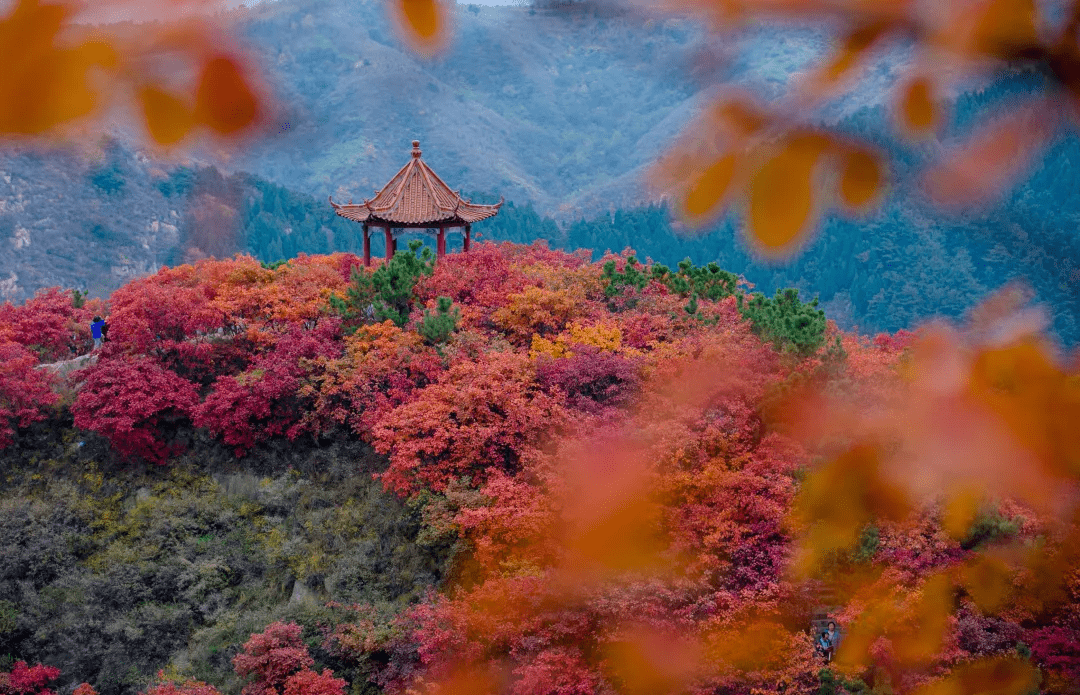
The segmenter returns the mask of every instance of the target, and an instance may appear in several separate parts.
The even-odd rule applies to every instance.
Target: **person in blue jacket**
[[[93,349],[96,350],[100,348],[102,344],[102,328],[105,323],[100,316],[95,316],[91,325],[91,331],[94,342],[94,346]]]

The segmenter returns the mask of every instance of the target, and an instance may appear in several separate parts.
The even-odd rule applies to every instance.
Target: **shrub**
[[[38,359],[20,344],[0,340],[0,450],[12,444],[16,429],[27,427],[33,422],[45,419],[48,415],[48,410],[59,398],[51,389],[52,373],[46,370],[35,369]]]
[[[262,633],[253,635],[244,646],[244,651],[232,660],[238,675],[256,677],[243,688],[244,695],[344,695],[346,683],[343,679],[333,678],[333,672],[327,669],[319,673],[310,669],[314,661],[300,639],[302,627],[295,623],[274,622]]]
[[[430,249],[425,248],[419,256],[416,252],[424,245],[418,240],[413,240],[406,251],[397,251],[391,260],[370,273],[354,268],[352,272],[352,283],[346,290],[345,299],[331,298],[331,309],[348,323],[366,315],[367,307],[371,305],[373,313],[371,318],[377,321],[392,320],[397,326],[405,326],[413,305],[414,288],[421,277],[431,275],[434,268],[434,260]]]
[[[89,324],[94,310],[100,310],[99,302],[95,302],[92,307],[87,307],[84,300],[80,305],[72,291],[49,288],[37,292],[34,297],[17,307],[7,303],[0,305],[0,336],[23,345],[30,349],[44,361],[67,359],[80,353],[90,342]]]
[[[183,680],[178,683],[171,681],[165,681],[154,685],[139,695],[220,695],[219,691],[213,686],[203,682],[195,680]],[[79,695],[78,688],[73,695]],[[159,677],[163,675],[159,671]]]
[[[544,335],[561,330],[575,315],[579,311],[578,302],[571,292],[564,289],[554,290],[541,287],[529,286],[521,292],[509,296],[507,305],[496,310],[492,315],[493,322],[500,328],[505,331],[518,343],[526,342],[536,335]]]
[[[609,308],[614,310],[630,309],[637,305],[634,295],[648,284],[650,278],[639,269],[639,262],[633,254],[626,258],[620,271],[616,260],[608,260],[603,264],[602,279],[605,295],[609,301]]]
[[[287,678],[298,671],[310,668],[315,663],[301,640],[302,627],[295,623],[274,622],[261,633],[253,634],[243,646],[243,651],[231,660],[237,674],[244,677],[255,676],[243,689],[244,695],[259,695],[270,692],[281,693]]]
[[[16,661],[11,673],[0,673],[0,695],[54,695],[53,691],[46,687],[48,683],[58,678],[61,671],[57,668],[38,664],[30,668],[25,661]]]
[[[194,409],[194,421],[197,426],[205,427],[235,448],[239,457],[258,442],[283,433],[293,440],[307,429],[303,417],[314,399],[314,391],[300,395],[301,387],[325,369],[326,361],[341,355],[340,323],[335,319],[321,321],[315,330],[308,331],[296,326],[270,350],[257,358],[251,368],[239,375],[218,377],[213,390],[203,403]]]
[[[1029,632],[1028,639],[1030,645],[1032,661],[1049,671],[1050,675],[1045,692],[1076,692],[1076,687],[1080,680],[1080,630],[1054,626],[1048,626]]]
[[[461,310],[455,306],[451,313],[452,300],[448,297],[441,296],[437,299],[436,314],[425,310],[423,318],[418,329],[421,336],[430,344],[438,344],[446,341],[457,328],[461,319]]]
[[[657,264],[652,267],[650,275],[652,279],[659,280],[672,291],[684,297],[696,296],[715,301],[735,294],[738,283],[738,276],[723,270],[713,261],[705,266],[695,266],[688,257],[679,263],[677,271],[673,273],[665,266]]]
[[[557,389],[566,395],[568,405],[572,408],[592,413],[599,412],[603,407],[624,406],[637,391],[640,384],[636,369],[630,361],[620,356],[591,347],[581,346],[575,354],[562,359],[542,359],[537,366],[537,380],[546,390]]]
[[[816,308],[819,302],[816,298],[808,303],[800,302],[798,289],[790,288],[778,291],[772,299],[757,292],[745,300],[740,296],[738,302],[740,313],[751,322],[754,332],[762,341],[772,343],[777,351],[792,352],[800,356],[809,356],[824,345],[826,324],[824,312]]]
[[[543,392],[537,383],[529,359],[513,353],[492,353],[478,360],[454,364],[439,380],[420,391],[416,399],[397,408],[373,430],[376,451],[390,456],[390,464],[381,477],[387,489],[409,496],[426,487],[441,491],[452,479],[468,474],[477,481],[496,469],[515,471],[520,463],[561,420],[562,412],[557,399]]]
[[[199,400],[194,384],[161,366],[150,357],[121,357],[104,360],[86,370],[86,382],[72,407],[75,426],[96,432],[106,437],[117,452],[126,457],[138,457],[161,465],[183,448],[177,443],[168,441],[178,421],[189,418]]]

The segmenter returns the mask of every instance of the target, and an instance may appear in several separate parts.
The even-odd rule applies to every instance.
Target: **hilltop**
[[[756,296],[716,265],[670,268],[615,254],[596,261],[535,245],[478,243],[470,253],[446,256],[436,267],[415,247],[364,270],[355,255],[303,256],[275,265],[244,257],[172,267],[125,284],[105,302],[54,290],[0,315],[0,679],[0,683],[56,680],[62,694],[84,681],[103,695],[235,695],[273,677],[276,695],[402,694],[453,677],[456,669],[498,667],[513,687],[601,695],[636,676],[639,649],[676,649],[688,638],[707,648],[691,674],[711,690],[809,695],[829,686],[856,695],[915,687],[931,678],[999,662],[1064,694],[1080,654],[1074,527],[1031,501],[1021,458],[1007,469],[1016,486],[957,521],[936,494],[910,498],[886,481],[869,444],[852,447],[844,408],[874,416],[891,442],[948,447],[967,464],[986,436],[1007,437],[1007,422],[978,425],[987,408],[1017,408],[994,382],[971,381],[967,391],[919,390],[928,352],[913,349],[910,333],[865,338],[841,332],[795,292]],[[1036,368],[1056,421],[1042,422],[1044,403],[1022,390],[1024,436],[1075,422],[1076,376],[1047,369],[1038,335],[1007,345],[952,345],[939,333],[937,350],[971,350],[974,370],[990,358],[1003,375]],[[860,665],[836,674],[815,654],[808,630],[828,616],[848,629]],[[112,330],[95,363],[55,381],[54,370],[34,368],[86,352],[88,318],[107,314]],[[823,553],[822,579],[864,582],[858,595],[824,591],[789,570],[806,552]],[[1047,553],[1054,563],[998,579],[1010,542]],[[800,393],[826,397],[800,427],[790,427]],[[804,534],[797,519],[809,508],[829,532]],[[909,412],[887,413],[910,402],[932,417],[913,431]],[[898,657],[888,671],[869,664],[885,649]],[[1035,590],[1057,581],[1061,592]]]
[[[954,119],[938,142],[911,145],[895,135],[883,100],[907,60],[901,50],[880,57],[859,90],[825,107],[820,118],[876,142],[893,157],[895,184],[879,209],[858,219],[827,218],[794,263],[776,265],[756,259],[743,240],[737,215],[689,237],[640,183],[644,169],[700,108],[710,81],[751,85],[774,97],[827,42],[824,36],[765,27],[748,31],[726,49],[740,59],[726,62],[702,45],[694,26],[677,18],[659,20],[594,8],[555,12],[522,8],[456,7],[453,43],[446,54],[430,61],[417,57],[399,42],[380,3],[285,0],[237,12],[236,25],[266,70],[278,102],[271,135],[238,148],[226,163],[207,148],[195,148],[184,163],[158,161],[127,134],[86,147],[0,154],[0,242],[11,246],[0,258],[0,299],[22,302],[41,288],[60,285],[104,296],[127,280],[168,263],[246,251],[267,263],[305,253],[359,250],[359,229],[331,215],[325,196],[362,199],[406,161],[410,139],[420,137],[425,158],[451,185],[482,200],[508,199],[502,214],[475,230],[487,238],[527,243],[544,238],[555,248],[623,251],[627,247],[670,266],[687,257],[699,265],[714,261],[770,294],[789,286],[819,297],[829,316],[845,328],[872,331],[910,328],[935,315],[960,317],[986,295],[1012,280],[1026,281],[1051,309],[1055,334],[1068,345],[1080,341],[1080,300],[1072,290],[1080,262],[1075,233],[1080,211],[1071,192],[1080,189],[1073,165],[1080,151],[1076,138],[1062,139],[1022,184],[986,209],[953,214],[933,208],[912,180],[915,172],[973,123],[992,116],[997,105],[1038,88],[1038,76],[1017,75],[954,97]]]

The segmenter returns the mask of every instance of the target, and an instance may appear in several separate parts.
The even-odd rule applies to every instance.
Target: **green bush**
[[[1019,523],[1012,519],[1005,517],[996,511],[981,513],[975,520],[965,537],[961,542],[961,547],[965,549],[970,550],[999,539],[1011,538],[1019,531]]]
[[[230,661],[241,643],[276,619],[295,619],[314,635],[326,601],[371,603],[391,617],[441,581],[450,556],[450,542],[418,543],[423,513],[384,491],[369,469],[358,471],[352,461],[333,474],[329,463],[317,471],[277,470],[233,468],[210,477],[200,464],[136,470],[112,469],[102,474],[94,465],[51,461],[35,472],[22,474],[9,465],[0,501],[0,598],[0,655],[62,665],[60,693],[85,680],[104,695],[132,695],[143,689],[159,669],[168,668],[219,685],[223,692],[239,692]],[[206,461],[206,452],[193,452],[193,460]]]
[[[330,310],[344,318],[347,329],[355,330],[355,322],[369,318],[379,322],[390,320],[400,327],[405,325],[412,309],[414,287],[421,276],[430,275],[434,269],[434,257],[430,249],[425,247],[420,255],[416,253],[424,244],[418,240],[412,240],[406,250],[396,252],[391,260],[370,273],[354,267],[352,274],[352,281],[344,299],[332,297],[330,301]]]
[[[876,525],[870,524],[863,529],[858,540],[852,556],[856,562],[870,562],[876,554],[880,546],[880,531]]]
[[[687,258],[678,263],[678,271],[673,273],[664,265],[653,265],[652,274],[653,278],[661,281],[673,292],[685,297],[694,294],[706,299],[715,301],[735,294],[738,282],[737,276],[720,268],[716,263],[711,262],[704,266],[696,266]]]
[[[768,298],[759,293],[754,293],[747,298],[739,297],[739,309],[743,317],[751,321],[754,333],[764,341],[772,343],[777,351],[794,353],[800,356],[809,356],[824,346],[826,322],[824,312],[817,308],[818,302],[816,298],[807,304],[799,300],[799,290],[792,288],[782,290],[778,290],[773,298]]]
[[[460,309],[455,306],[451,312],[452,298],[442,296],[437,298],[436,313],[425,312],[419,327],[419,333],[429,344],[439,344],[445,342],[458,327],[461,317]]]
[[[616,270],[616,262],[612,260],[607,261],[603,267],[602,275],[605,287],[605,295],[610,299],[620,296],[629,288],[640,290],[648,284],[649,278],[639,268],[640,264],[635,256],[631,255],[627,259],[621,272]],[[632,301],[626,304],[626,308],[632,308],[636,302]]]
[[[179,167],[171,172],[168,178],[157,183],[157,188],[165,197],[184,196],[188,194],[194,186],[196,177],[196,172],[188,167]]]

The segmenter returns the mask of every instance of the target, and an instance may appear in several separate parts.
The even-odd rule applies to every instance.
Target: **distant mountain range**
[[[327,195],[361,199],[383,184],[407,160],[411,139],[420,138],[426,159],[451,185],[473,191],[493,191],[567,220],[589,211],[649,202],[636,183],[637,175],[688,118],[698,88],[685,70],[696,31],[684,21],[649,22],[585,12],[549,12],[520,7],[457,7],[452,50],[432,62],[418,57],[399,41],[381,3],[370,0],[284,0],[260,4],[241,14],[239,28],[276,92],[275,135],[249,144],[223,162],[208,144],[187,153],[194,167],[215,166],[235,172],[248,172],[325,202]],[[0,298],[18,302],[45,285],[75,286],[103,295],[131,277],[191,254],[187,203],[158,189],[177,165],[155,161],[142,150],[129,127],[118,127],[113,136],[93,145],[36,151],[6,146],[0,150]],[[244,249],[244,225],[240,221],[218,243],[218,253]],[[220,204],[245,199],[236,192],[201,187]],[[340,239],[356,232],[331,224],[319,233]],[[209,253],[201,242],[194,253]]]
[[[128,128],[89,147],[38,152],[0,148],[0,299],[23,300],[41,286],[74,286],[103,296],[129,278],[168,263],[244,250],[270,261],[308,251],[359,250],[358,227],[332,216],[325,197],[360,200],[371,195],[408,159],[411,139],[420,139],[425,159],[450,185],[472,195],[503,196],[516,204],[478,230],[486,237],[618,250],[628,246],[669,265],[688,255],[700,264],[714,259],[770,292],[788,284],[820,296],[832,318],[866,330],[896,330],[936,314],[957,316],[1007,280],[1025,277],[1054,309],[1056,330],[1069,342],[1080,342],[1080,249],[1074,229],[1080,228],[1080,173],[1072,174],[1080,149],[1075,139],[1063,140],[1027,182],[990,210],[949,217],[927,206],[913,188],[897,185],[883,208],[862,221],[826,220],[816,239],[791,266],[763,265],[746,252],[734,219],[701,236],[684,239],[650,206],[657,197],[642,185],[643,173],[703,105],[710,84],[745,84],[774,97],[827,46],[824,35],[759,28],[744,33],[728,47],[702,44],[700,30],[683,18],[654,19],[593,7],[555,11],[524,7],[456,6],[451,48],[432,61],[416,56],[399,41],[381,3],[373,0],[280,0],[241,11],[238,29],[267,75],[277,102],[271,136],[244,145],[224,160],[208,145],[192,148],[186,166],[156,161],[142,150]],[[896,49],[868,68],[858,89],[822,109],[821,120],[858,132],[892,151],[901,180],[942,148],[938,143],[912,148],[893,138],[885,106],[889,89],[908,63],[903,49]],[[1038,85],[1025,76],[956,96],[956,132],[993,110],[994,104]]]
[[[280,133],[238,153],[229,164],[316,196],[368,197],[406,161],[411,140],[420,139],[426,160],[451,184],[469,190],[490,190],[565,218],[590,210],[639,204],[649,199],[638,183],[639,175],[691,116],[701,87],[693,80],[693,50],[699,32],[684,20],[649,21],[588,10],[554,12],[520,7],[457,6],[450,50],[431,61],[416,55],[400,42],[381,2],[289,0],[256,7],[243,25],[243,34],[270,69],[283,111],[278,119]]]

